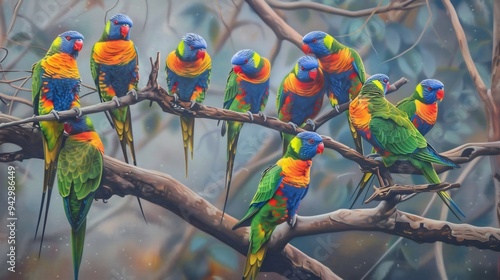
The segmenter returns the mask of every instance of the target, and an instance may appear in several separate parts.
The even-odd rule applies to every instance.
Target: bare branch
[[[377,231],[404,237],[420,243],[432,243],[438,241],[449,244],[464,246],[473,246],[482,249],[487,249],[496,251],[500,251],[500,229],[491,227],[478,227],[467,224],[455,224],[451,222],[429,219],[397,210],[389,205],[383,200],[377,207],[368,209],[356,209],[350,210],[344,209],[340,209],[333,212],[321,215],[309,217],[298,217],[296,226],[292,230],[288,227],[280,226],[275,230],[270,245],[276,248],[287,243],[291,240],[297,237],[315,234],[358,230],[365,231]]]
[[[314,2],[287,2],[272,0],[268,0],[267,2],[271,7],[279,9],[288,10],[305,9],[309,9],[321,12],[343,16],[348,17],[359,17],[368,16],[372,14],[376,14],[383,13],[396,10],[407,10],[415,8],[424,5],[424,3],[418,3],[411,5],[416,0],[398,1],[392,1],[389,5],[361,10],[355,11],[351,11],[343,9],[337,8]]]
[[[462,54],[464,60],[471,77],[483,103],[486,104],[490,102],[487,96],[487,88],[480,76],[472,58],[469,49],[466,36],[459,19],[457,14],[450,0],[442,0],[443,3],[450,17]]]
[[[403,195],[414,194],[424,192],[432,192],[445,191],[454,188],[459,188],[461,184],[457,183],[453,183],[441,182],[443,183],[435,184],[411,185],[395,185],[387,187],[382,188],[378,188],[374,186],[374,192],[364,203],[368,203],[374,200],[379,201],[386,200],[390,197],[397,195]]]
[[[0,93],[0,98],[10,101],[17,102],[24,104],[31,107],[33,106],[31,101],[27,100],[27,99],[15,96],[8,95],[3,93]]]

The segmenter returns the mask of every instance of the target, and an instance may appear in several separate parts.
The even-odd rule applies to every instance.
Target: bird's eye
[[[68,41],[72,40],[71,39],[71,37],[69,36],[67,36],[64,38]]]
[[[315,39],[314,37],[312,40],[312,43],[316,43],[317,41],[316,37]]]
[[[314,138],[313,140],[312,138],[308,140],[309,145],[310,144],[314,144]]]
[[[114,24],[117,25],[118,23],[118,21],[116,20],[114,20]]]
[[[385,77],[383,80],[384,83],[387,83],[388,81],[387,77],[386,79]]]
[[[248,59],[245,59],[244,63],[248,63]]]
[[[190,50],[194,50],[194,46],[190,46]]]
[[[428,89],[429,91],[433,89],[429,86],[427,89]]]
[[[305,67],[303,66],[301,66],[301,70],[304,71],[305,69]]]

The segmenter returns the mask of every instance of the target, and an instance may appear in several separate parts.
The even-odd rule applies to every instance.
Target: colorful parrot
[[[93,79],[100,96],[101,102],[113,100],[119,105],[118,97],[123,97],[129,92],[137,96],[136,91],[138,87],[139,76],[138,63],[138,55],[137,50],[134,44],[130,39],[130,29],[133,25],[132,21],[127,15],[121,14],[117,14],[109,19],[106,23],[104,31],[99,41],[94,44],[91,54],[91,71]],[[112,123],[118,135],[124,158],[126,163],[129,163],[126,148],[128,144],[133,162],[137,166],[133,140],[132,121],[129,105],[109,111]],[[140,199],[137,196],[137,200],[143,217],[147,223]]]
[[[39,61],[33,65],[32,72],[32,96],[34,115],[45,115],[51,113],[58,117],[57,111],[62,111],[74,108],[81,115],[80,108],[79,94],[81,81],[76,59],[83,46],[83,35],[75,31],[66,31],[56,37],[45,56]],[[43,191],[35,235],[35,240],[37,234],[45,201],[46,192],[47,194],[45,215],[40,245],[39,256],[41,252],[49,207],[52,189],[55,180],[57,165],[57,158],[62,145],[64,125],[56,121],[41,121],[39,125],[42,132],[42,138],[44,150],[44,170]]]
[[[176,99],[187,102],[191,102],[191,107],[197,102],[202,103],[205,98],[205,94],[209,86],[211,69],[211,59],[206,50],[207,46],[206,42],[200,35],[189,33],[183,37],[176,50],[171,52],[166,59],[166,73],[168,89],[170,94],[175,96]],[[180,116],[182,133],[184,147],[186,178],[188,175],[188,151],[191,151],[191,159],[193,159],[193,145],[195,117],[187,115]]]
[[[314,127],[314,122],[311,120],[317,115],[321,108],[323,101],[324,79],[323,75],[316,58],[309,56],[303,56],[298,61],[293,69],[283,80],[278,90],[277,95],[276,103],[279,119],[285,122],[289,122],[295,129],[300,126],[310,123]],[[283,143],[283,154],[285,153],[289,142],[294,136],[286,133],[282,133]]]
[[[285,154],[276,164],[271,166],[264,171],[259,183],[257,191],[252,200],[248,210],[242,219],[234,225],[233,230],[246,226],[250,226],[249,239],[249,247],[243,275],[243,279],[256,279],[265,256],[267,249],[267,243],[270,239],[275,228],[280,224],[286,221],[293,228],[296,222],[296,213],[301,200],[304,198],[308,190],[310,179],[310,170],[312,163],[312,158],[317,154],[323,152],[324,146],[321,136],[314,132],[301,132],[291,140]]]
[[[380,155],[385,166],[390,166],[398,159],[408,160],[414,166],[420,170],[429,183],[436,184],[441,182],[432,164],[439,164],[456,168],[460,167],[449,159],[441,155],[428,144],[426,140],[409,119],[406,113],[398,109],[392,104],[385,99],[385,94],[389,85],[389,78],[385,75],[381,74],[377,74],[370,77],[364,85],[360,93],[351,103],[349,109],[352,124],[360,135],[373,145],[376,152]],[[458,218],[457,213],[465,217],[464,213],[452,199],[446,191],[441,191],[437,193],[454,215]]]
[[[271,65],[268,59],[261,56],[251,49],[245,49],[239,51],[232,57],[231,62],[233,66],[229,74],[226,86],[224,100],[223,108],[242,113],[246,112],[251,116],[257,113],[262,115],[269,96],[269,80],[271,69]],[[223,209],[224,214],[229,193],[235,156],[236,152],[239,134],[243,124],[242,122],[232,121],[224,121],[222,125],[221,135],[224,136],[227,130],[228,135],[227,140],[227,159],[225,183],[226,189],[226,196]]]
[[[340,43],[333,36],[321,31],[312,31],[304,36],[302,50],[307,54],[313,54],[318,58],[320,66],[325,76],[327,90],[326,92],[332,106],[338,111],[338,106],[351,100],[357,96],[365,80],[365,72],[363,63],[359,55],[355,50]],[[346,112],[351,133],[355,144],[355,148],[358,153],[363,154],[362,139],[357,134],[350,121],[349,112]]]
[[[104,147],[99,136],[95,131],[92,122],[87,116],[68,121],[64,126],[65,130],[69,135],[61,151],[59,156],[57,172],[59,193],[63,199],[63,204],[67,219],[71,226],[72,258],[73,256],[74,279],[78,279],[79,268],[81,263],[85,237],[86,223],[86,218],[94,199],[95,192],[100,185],[103,172],[103,161]]]
[[[437,101],[441,101],[444,97],[444,86],[441,81],[433,79],[425,79],[417,85],[413,94],[397,103],[396,107],[407,114],[409,119],[421,134],[425,136],[436,123],[438,111],[438,105]],[[367,172],[363,176],[352,196],[356,195],[351,205],[352,207],[367,185],[373,177],[372,173]],[[376,151],[372,150],[372,154]]]

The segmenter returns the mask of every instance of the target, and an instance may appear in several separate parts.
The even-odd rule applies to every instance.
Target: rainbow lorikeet
[[[271,65],[268,59],[262,56],[250,49],[239,50],[232,58],[231,62],[233,66],[229,74],[226,86],[224,100],[223,108],[242,113],[247,112],[250,116],[257,113],[262,114],[268,99],[269,91],[269,80],[271,69]],[[226,189],[226,198],[224,203],[223,212],[224,214],[229,192],[237,146],[239,136],[243,123],[235,121],[224,121],[222,125],[221,135],[224,136],[226,132],[228,133],[227,142],[227,159],[225,183]]]
[[[351,103],[349,109],[351,119],[353,125],[361,136],[371,143],[377,153],[380,155],[385,166],[390,166],[398,159],[408,160],[414,166],[421,171],[424,176],[429,183],[434,184],[440,183],[440,180],[432,164],[439,164],[456,168],[460,167],[449,159],[438,154],[438,152],[429,145],[426,140],[409,119],[406,113],[398,109],[385,98],[385,94],[389,85],[389,78],[383,74],[377,74],[370,77],[363,86],[361,92]],[[439,191],[438,194],[454,215],[458,218],[457,212],[462,216],[466,216],[446,191]]]
[[[348,102],[357,96],[366,78],[364,66],[359,54],[353,49],[342,44],[336,40],[333,36],[321,31],[312,31],[304,36],[302,50],[307,54],[314,54],[318,59],[322,70],[325,76],[327,90],[326,92],[330,102],[331,106],[338,110],[338,105]],[[351,133],[355,144],[355,148],[358,153],[363,154],[362,141],[350,122],[349,113],[346,112]]]
[[[305,125],[308,122],[315,126],[311,119],[315,117],[320,111],[323,101],[324,79],[323,74],[315,57],[308,56],[303,56],[298,61],[290,73],[286,75],[278,89],[276,103],[279,119],[285,122],[289,122],[294,128]],[[286,133],[282,133],[283,143],[283,154],[285,153],[289,142],[294,136]]]
[[[95,192],[100,185],[103,172],[103,158],[104,148],[99,135],[95,132],[91,119],[85,116],[83,117],[68,121],[65,125],[65,130],[69,135],[61,151],[59,156],[57,173],[59,193],[63,199],[63,204],[66,216],[71,226],[71,237],[74,274],[74,279],[78,279],[79,268],[81,263],[84,245],[86,225],[86,218],[95,196]]]
[[[429,132],[436,122],[438,113],[438,101],[441,101],[444,97],[444,86],[441,81],[433,79],[425,79],[417,85],[412,95],[402,100],[396,104],[396,107],[407,114],[410,120],[420,133],[424,136]],[[352,196],[358,191],[351,205],[352,207],[367,185],[373,177],[373,173],[366,172],[363,176]],[[374,149],[371,153],[375,153]]]
[[[138,55],[137,50],[132,40],[130,40],[130,30],[133,25],[133,21],[126,15],[122,14],[117,14],[110,18],[106,23],[104,31],[99,41],[94,44],[91,54],[91,73],[100,96],[101,102],[113,100],[119,105],[118,97],[122,97],[130,92],[136,96],[136,91],[138,87],[139,76],[138,63]],[[129,106],[126,106],[109,111],[112,120],[112,124],[117,132],[124,157],[126,163],[129,163],[126,148],[128,144],[134,166],[137,165],[133,137],[131,113]],[[137,197],[142,216],[146,220],[140,199]]]
[[[252,200],[249,208],[245,215],[233,228],[233,230],[246,226],[250,226],[249,241],[249,247],[243,275],[243,279],[256,279],[267,250],[267,244],[276,226],[286,221],[293,228],[296,222],[296,213],[301,200],[304,198],[308,190],[310,179],[310,170],[312,163],[312,158],[317,154],[323,152],[324,146],[321,136],[314,132],[301,132],[291,140],[283,157],[278,160],[276,164],[271,166],[264,171],[259,183],[257,191]]]
[[[211,69],[211,57],[206,53],[207,44],[205,40],[199,35],[192,33],[188,33],[183,38],[175,50],[170,53],[166,59],[166,74],[169,93],[174,96],[179,100],[187,102],[191,102],[191,107],[197,102],[202,103],[205,98],[205,94],[209,86]],[[191,160],[193,157],[193,145],[195,117],[188,115],[180,116],[185,158],[186,178],[188,175],[188,151],[191,151]]]
[[[73,108],[80,113],[80,105],[79,96],[81,81],[76,59],[83,46],[83,35],[75,31],[66,31],[56,37],[45,56],[39,61],[33,65],[32,72],[32,96],[34,115],[44,115],[52,113],[58,118],[57,111],[63,111]],[[64,125],[56,121],[41,121],[39,124],[42,134],[42,138],[44,151],[44,170],[43,191],[35,235],[36,238],[47,193],[44,222],[39,254],[41,250],[50,203],[52,189],[55,179],[57,167],[57,158],[62,145]]]

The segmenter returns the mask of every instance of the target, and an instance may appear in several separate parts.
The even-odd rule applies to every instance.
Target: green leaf
[[[411,77],[415,77],[416,76],[421,72],[423,67],[422,56],[418,50],[413,49],[401,57],[397,59],[398,63],[398,65],[400,68],[402,72]]]
[[[434,76],[437,67],[435,57],[434,59],[434,54],[427,49],[422,47],[419,50],[422,56],[425,63],[423,66],[423,72],[426,78],[431,78]]]
[[[401,44],[401,37],[396,29],[388,26],[386,34],[387,32],[386,36],[388,40],[385,40],[385,44],[387,48],[393,55],[397,54],[400,48]]]

